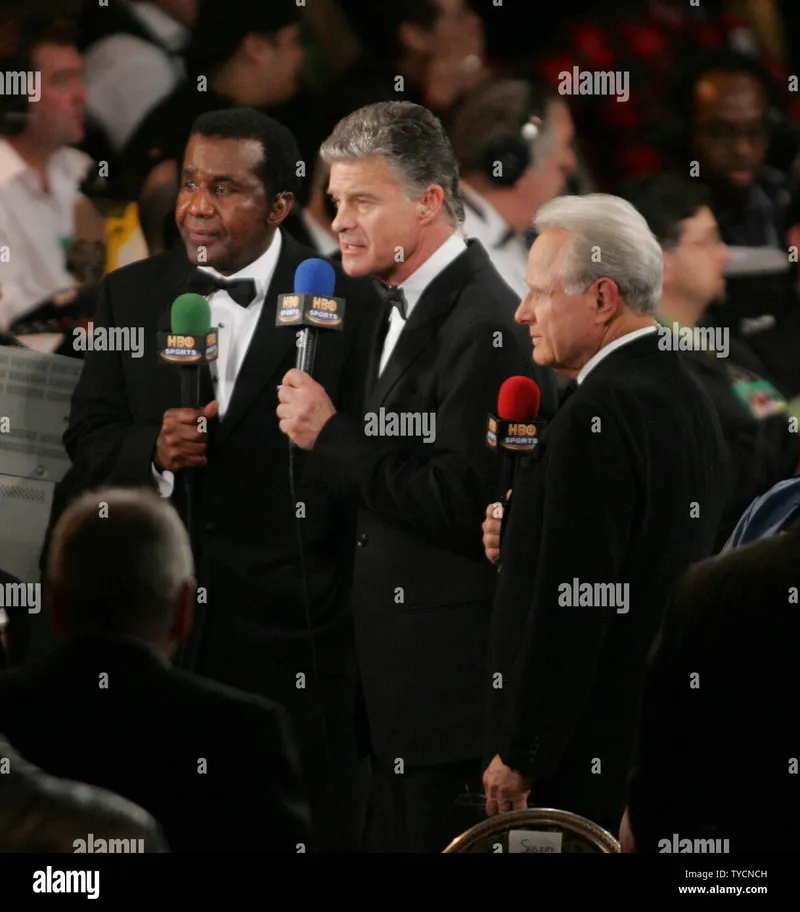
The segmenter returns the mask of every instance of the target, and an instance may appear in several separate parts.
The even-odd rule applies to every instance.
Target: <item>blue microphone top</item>
[[[332,265],[326,260],[319,258],[311,258],[304,261],[297,267],[294,280],[294,294],[312,294],[324,297],[333,297],[336,279],[336,274]]]

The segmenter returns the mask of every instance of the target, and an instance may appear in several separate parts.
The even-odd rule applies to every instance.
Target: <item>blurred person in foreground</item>
[[[27,853],[72,853],[85,850],[90,839],[98,852],[101,839],[108,851],[161,852],[169,851],[156,820],[141,807],[105,789],[51,776],[29,762],[18,753],[0,732],[0,852]]]
[[[669,586],[691,562],[711,554],[723,506],[717,475],[727,456],[714,405],[677,352],[660,350],[655,319],[662,289],[662,252],[643,217],[625,200],[602,194],[560,197],[540,209],[534,222],[538,235],[529,255],[528,292],[514,318],[529,329],[535,363],[551,366],[574,381],[563,393],[561,404],[530,458],[521,463],[500,530],[494,507],[489,506],[483,534],[488,557],[502,564],[494,599],[485,685],[489,704],[484,782],[488,815],[526,807],[526,803],[578,812],[613,832],[619,823],[647,654],[660,624]]]
[[[43,659],[0,675],[0,728],[19,753],[49,774],[106,788],[140,805],[158,820],[172,852],[296,851],[296,844],[311,845],[310,820],[291,729],[284,710],[274,703],[175,669],[170,660],[191,627],[197,595],[190,541],[177,512],[154,492],[143,489],[109,489],[85,493],[64,512],[55,529],[45,581],[58,647]]]
[[[796,474],[800,457],[800,441],[785,396],[766,378],[767,370],[742,338],[731,337],[729,328],[707,326],[703,318],[710,303],[725,296],[725,269],[730,256],[709,206],[710,196],[703,184],[673,175],[666,174],[629,183],[620,193],[640,211],[662,247],[664,262],[663,292],[658,314],[660,346],[678,348],[714,401],[729,449],[731,471],[728,500],[718,533],[715,551],[723,546],[747,506],[776,483]]]
[[[800,634],[800,529],[750,544],[692,567],[676,588],[648,668],[637,746],[628,787],[628,807],[619,833],[624,852],[674,852],[777,853],[800,851],[800,778],[798,774],[797,723],[790,700],[800,684],[796,650]]]
[[[526,235],[531,229],[534,216],[540,207],[563,192],[569,179],[577,170],[577,160],[572,149],[574,130],[569,108],[563,98],[536,85],[519,80],[488,80],[467,96],[457,110],[450,131],[461,174],[460,190],[465,206],[465,235],[479,239],[486,248],[495,267],[521,299],[528,292],[525,280],[529,244]]]

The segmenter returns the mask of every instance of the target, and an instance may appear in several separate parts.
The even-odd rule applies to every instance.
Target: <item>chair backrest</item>
[[[551,808],[533,808],[499,814],[480,822],[453,840],[443,853],[621,853],[620,843],[608,832],[588,819],[570,812]]]

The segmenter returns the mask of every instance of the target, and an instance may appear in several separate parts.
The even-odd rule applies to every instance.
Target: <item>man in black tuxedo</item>
[[[796,690],[798,678],[796,649],[800,632],[798,592],[800,585],[800,530],[795,529],[702,562],[690,569],[675,589],[647,672],[637,746],[629,780],[628,810],[621,834],[624,851],[655,852],[675,851],[673,838],[727,840],[730,853],[800,851],[800,777],[797,773],[798,740],[796,718],[786,698]]]
[[[96,325],[144,328],[145,356],[90,351],[73,398],[65,445],[74,463],[71,485],[153,485],[185,513],[182,472],[195,471],[193,538],[201,597],[196,628],[181,661],[205,676],[286,704],[298,737],[306,782],[323,848],[355,849],[360,841],[366,786],[359,770],[354,723],[355,665],[348,591],[352,555],[346,550],[348,513],[303,478],[305,453],[294,459],[295,489],[290,486],[288,444],[275,416],[275,389],[296,358],[296,332],[275,326],[277,295],[293,291],[296,267],[315,253],[300,246],[279,228],[292,207],[298,151],[290,131],[253,109],[233,108],[201,116],[195,123],[186,151],[176,219],[184,243],[180,248],[116,271],[101,286]],[[208,295],[213,325],[219,327],[219,357],[211,377],[203,373],[202,409],[175,408],[181,402],[178,371],[157,362],[156,331],[170,328],[170,302],[186,290]],[[343,332],[320,332],[314,371],[345,412],[360,404],[365,360],[358,337],[368,334],[380,303],[370,283],[353,282],[338,270],[336,294],[348,300]],[[303,564],[297,535],[303,535]]]
[[[108,789],[145,809],[160,823],[171,852],[296,852],[311,842],[309,809],[303,792],[296,748],[285,711],[279,705],[173,668],[169,659],[192,624],[196,592],[189,538],[175,509],[151,490],[104,490],[84,494],[65,511],[56,527],[49,557],[47,588],[57,635],[64,642],[46,658],[0,675],[0,731],[24,758],[51,775]]]
[[[528,259],[528,292],[515,317],[529,328],[536,363],[549,364],[575,381],[530,458],[520,466],[502,530],[499,558],[502,565],[492,615],[489,664],[485,684],[489,703],[485,784],[488,814],[526,807],[528,795],[535,805],[561,808],[584,815],[615,832],[623,811],[624,789],[647,653],[658,629],[670,585],[689,563],[711,553],[726,491],[720,476],[727,454],[713,404],[676,351],[661,350],[654,317],[661,293],[662,253],[642,216],[626,201],[606,195],[559,198],[540,209],[535,220],[538,236]]]
[[[353,600],[359,668],[371,736],[374,810],[369,846],[378,851],[441,852],[462,830],[478,820],[476,807],[457,801],[480,786],[481,688],[494,575],[482,559],[479,524],[485,496],[497,496],[499,461],[486,445],[487,415],[496,408],[498,389],[508,376],[533,373],[541,384],[546,410],[554,405],[555,379],[548,369],[534,369],[513,315],[518,299],[497,273],[480,242],[466,242],[458,231],[464,211],[456,190],[458,173],[453,151],[439,121],[425,108],[406,102],[370,105],[342,120],[320,150],[331,165],[329,191],[338,210],[333,226],[339,237],[346,273],[380,278],[388,306],[374,338],[365,406],[358,421],[336,409],[322,384],[297,371],[288,372],[279,394],[281,427],[300,448],[312,451],[307,473],[359,508]]]

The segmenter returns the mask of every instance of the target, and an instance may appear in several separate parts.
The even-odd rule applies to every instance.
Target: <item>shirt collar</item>
[[[187,42],[190,32],[187,28],[166,13],[153,2],[139,2],[128,5],[130,13],[166,47],[171,50],[176,51],[181,50]]]
[[[488,245],[494,248],[501,248],[518,235],[508,224],[496,208],[487,200],[462,180],[460,187],[460,193],[466,205],[468,203],[483,222],[486,232],[485,238]]]
[[[71,180],[80,181],[85,175],[92,160],[86,153],[72,147],[66,146],[57,150],[50,158],[48,162],[48,170],[50,174],[60,171]],[[6,139],[0,139],[0,187],[26,175],[33,175],[33,170]]]
[[[653,325],[636,330],[620,337],[599,350],[582,368],[577,378],[577,383],[580,384],[585,380],[590,371],[596,367],[598,363],[614,351],[623,346],[639,338],[658,331],[658,324],[654,321]]]
[[[282,246],[282,232],[277,229],[268,249],[257,259],[239,271],[229,276],[224,276],[214,268],[209,266],[198,266],[201,270],[229,282],[235,279],[253,279],[256,284],[257,296],[261,298],[265,297],[272,279],[278,260]]]
[[[407,303],[407,309],[406,318],[408,318],[428,285],[456,259],[467,248],[466,241],[455,231],[414,273],[399,286],[404,292]]]

